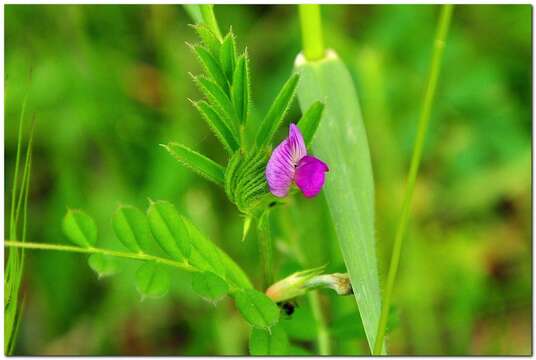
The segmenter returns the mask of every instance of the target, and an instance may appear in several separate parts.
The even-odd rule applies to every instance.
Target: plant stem
[[[265,289],[273,283],[272,264],[273,253],[272,248],[272,242],[270,228],[270,223],[269,218],[270,210],[266,210],[261,216],[258,222],[258,227],[257,225],[258,233],[259,247],[261,264],[263,275],[263,288]]]
[[[400,258],[402,244],[406,230],[409,218],[412,197],[421,160],[424,141],[430,118],[431,109],[437,84],[445,45],[445,41],[449,27],[453,9],[453,5],[442,5],[441,12],[435,39],[430,71],[428,77],[425,94],[422,105],[419,119],[417,136],[413,151],[408,178],[403,200],[401,213],[397,227],[386,287],[384,300],[381,311],[380,319],[374,349],[374,355],[379,355],[381,351],[387,323],[389,309]]]
[[[4,247],[11,247],[27,249],[46,250],[94,254],[99,254],[123,258],[146,261],[152,261],[159,264],[171,266],[187,271],[192,272],[198,271],[192,266],[185,262],[180,262],[155,256],[142,253],[132,253],[112,250],[92,247],[84,248],[75,246],[44,243],[38,243],[14,241],[9,241],[4,241]]]
[[[331,354],[331,348],[329,331],[326,325],[326,320],[321,307],[319,291],[310,291],[307,295],[310,303],[312,312],[314,317],[317,329],[317,341],[319,354],[323,356]],[[287,216],[284,215],[279,217],[283,220],[283,226],[288,236],[292,250],[296,259],[301,266],[305,268],[311,266],[307,260],[306,257],[301,248],[298,237],[295,232],[292,219],[297,219],[295,207],[291,205],[290,210],[288,210],[292,213]]]
[[[305,57],[308,61],[313,61],[322,59],[325,54],[321,22],[320,7],[318,4],[298,4],[301,27],[303,52]]]

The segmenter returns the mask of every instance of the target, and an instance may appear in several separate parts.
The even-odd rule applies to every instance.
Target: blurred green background
[[[241,244],[242,218],[220,189],[179,166],[158,144],[178,140],[223,162],[222,148],[186,98],[201,98],[187,73],[202,71],[185,42],[197,42],[189,17],[181,6],[5,5],[5,197],[11,189],[18,120],[24,95],[29,92],[27,114],[37,119],[31,179],[29,241],[65,243],[60,224],[67,207],[84,209],[98,221],[100,246],[120,249],[109,220],[118,203],[130,203],[145,209],[148,198],[170,200],[245,269],[257,285],[261,281],[254,235]],[[531,5],[462,5],[455,8],[423,160],[414,198],[413,214],[394,295],[397,318],[387,341],[392,354],[531,354],[531,294],[531,106],[532,92]],[[83,255],[29,251],[23,286],[26,299],[15,355],[75,354],[174,355],[246,354],[249,329],[228,299],[215,308],[192,293],[189,275],[173,270],[171,294],[161,299],[141,301],[132,280],[136,264],[127,261],[121,274],[99,280],[89,268]],[[353,74],[360,99],[371,149],[376,185],[376,229],[381,279],[385,278],[431,52],[439,8],[435,6],[322,6],[326,46],[336,49]],[[290,72],[301,43],[296,6],[218,6],[214,8],[222,30],[232,26],[241,49],[247,45],[250,56],[254,113],[264,113]],[[287,244],[296,239],[302,243],[310,265],[328,264],[328,271],[345,271],[323,197],[309,200],[297,196],[289,207],[278,209],[273,216],[278,278],[299,267]],[[338,297],[326,291],[321,298],[332,336],[334,354],[368,354],[353,297]],[[300,299],[294,316],[283,321],[292,339],[294,353],[315,353],[315,326],[307,299]],[[296,120],[300,113],[296,103],[286,120]]]

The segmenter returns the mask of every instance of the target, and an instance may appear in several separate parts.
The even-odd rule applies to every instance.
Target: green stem
[[[213,5],[203,4],[205,5],[199,5],[201,12],[202,17],[204,22],[216,36],[221,43],[222,39],[223,39],[213,10]]]
[[[84,248],[75,246],[44,243],[38,243],[14,241],[9,241],[4,241],[4,247],[11,247],[27,249],[44,250],[49,250],[80,253],[95,254],[99,254],[123,258],[146,261],[151,261],[160,264],[175,267],[185,271],[193,272],[197,271],[194,267],[189,264],[184,262],[180,262],[142,253],[132,253],[92,247]]]
[[[424,141],[430,118],[430,114],[437,84],[445,45],[445,41],[449,27],[453,9],[453,5],[443,5],[441,11],[440,17],[436,34],[430,70],[425,94],[422,105],[419,119],[417,136],[413,151],[408,178],[403,200],[401,213],[397,227],[385,292],[374,349],[374,355],[378,355],[381,353],[383,341],[385,334],[391,298],[397,273],[400,257],[402,244],[406,230],[409,218],[412,197],[421,160]]]
[[[331,351],[330,337],[328,327],[327,329],[326,320],[321,305],[319,291],[311,291],[307,293],[317,328],[317,341],[319,354],[323,356],[330,355]],[[289,239],[294,255],[301,266],[305,268],[311,266],[307,260],[305,255],[300,246],[298,236],[295,235],[292,218],[296,218],[295,211],[296,213],[295,206],[291,206],[289,216],[280,216],[283,220],[283,224]]]
[[[273,260],[272,262],[273,255],[271,234],[270,229],[270,223],[269,218],[270,210],[266,210],[261,216],[258,222],[258,226],[257,227],[258,231],[259,247],[261,264],[263,275],[263,288],[266,288],[272,284],[273,282],[272,266]]]
[[[323,40],[320,7],[318,4],[298,4],[301,27],[303,52],[305,57],[308,61],[313,61],[322,59],[325,54],[325,50]]]

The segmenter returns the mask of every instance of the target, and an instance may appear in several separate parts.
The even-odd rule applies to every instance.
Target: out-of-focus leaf
[[[283,86],[270,108],[266,116],[262,122],[257,133],[256,144],[260,147],[271,142],[273,136],[282,122],[287,111],[291,104],[294,97],[299,78],[299,74],[293,74]]]
[[[181,217],[176,210],[174,205],[166,201],[157,201],[151,203],[147,211],[147,214],[151,230],[153,235],[163,250],[174,259],[178,260],[182,260],[189,257],[191,252],[191,245],[188,231]]]
[[[183,165],[209,180],[219,185],[223,186],[224,182],[224,175],[225,171],[224,167],[218,164],[212,160],[197,152],[181,144],[175,143],[170,143],[167,145],[161,145],[167,150]]]
[[[233,77],[233,71],[235,66],[236,60],[236,48],[234,34],[230,31],[225,37],[221,46],[219,55],[220,63],[224,72],[230,84]]]
[[[254,327],[265,329],[269,329],[278,322],[280,313],[279,309],[273,301],[264,294],[254,289],[245,289],[234,294],[235,304],[242,316]]]
[[[121,206],[117,209],[112,218],[112,226],[117,237],[125,247],[134,252],[146,251],[150,248],[151,236],[151,232],[148,220],[145,213],[133,206],[125,205],[127,206]]]
[[[233,154],[239,147],[238,139],[234,135],[232,131],[222,119],[209,104],[204,101],[200,101],[198,102],[193,102],[194,106],[196,107],[218,139],[222,144],[229,154]]]
[[[196,53],[208,76],[212,79],[224,90],[228,89],[228,84],[225,75],[222,70],[219,64],[217,59],[205,48],[201,46],[192,46],[193,51]]]
[[[314,102],[300,119],[297,124],[302,134],[306,146],[309,146],[315,134],[321,119],[324,108],[324,104],[319,101]]]
[[[97,228],[92,218],[81,210],[75,210],[69,209],[66,214],[63,220],[63,231],[70,241],[79,246],[84,247],[91,247],[96,244],[97,236]]]
[[[374,183],[367,139],[356,92],[349,72],[334,52],[330,51],[324,59],[308,63],[300,54],[295,65],[301,76],[300,86],[298,90],[298,97],[301,108],[306,109],[317,101],[323,101],[325,105],[324,114],[318,128],[312,147],[316,155],[330,166],[330,171],[327,175],[326,185],[323,191],[331,214],[345,263],[349,273],[354,290],[355,298],[361,314],[369,345],[372,350],[374,345],[380,313],[381,303],[375,246],[374,221]]]
[[[137,291],[144,297],[158,298],[167,294],[170,287],[170,279],[166,270],[162,267],[153,263],[144,263],[137,270],[135,278]]]
[[[200,5],[196,4],[183,4],[184,9],[185,9],[190,16],[197,24],[201,24],[203,21],[202,13],[201,12]]]
[[[115,274],[118,270],[118,266],[117,261],[115,258],[101,254],[93,254],[89,256],[88,261],[90,268],[96,272],[99,278]]]
[[[232,97],[232,101],[236,110],[238,118],[241,124],[244,124],[247,120],[249,109],[249,97],[250,87],[249,76],[248,61],[247,50],[239,58],[236,65],[233,76],[233,83],[231,91]]]
[[[288,337],[284,329],[280,323],[268,330],[264,329],[252,328],[251,331],[249,343],[249,348],[250,354],[255,356],[278,355],[286,355],[288,351],[289,345]]]
[[[340,339],[366,339],[366,336],[361,319],[359,314],[352,312],[336,319],[333,322],[329,333],[334,337]],[[398,312],[396,307],[392,306],[390,307],[387,328],[387,332],[390,332],[398,326],[399,320]]]
[[[215,274],[211,272],[194,272],[192,275],[192,289],[200,296],[206,300],[214,303],[219,301],[226,296],[229,290],[227,283],[221,278]]]

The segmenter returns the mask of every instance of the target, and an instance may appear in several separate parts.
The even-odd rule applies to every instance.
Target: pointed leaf
[[[144,297],[157,298],[162,297],[168,293],[170,286],[170,280],[167,271],[162,267],[154,263],[143,263],[138,269],[135,276],[136,287],[139,293]]]
[[[223,146],[229,154],[233,154],[239,147],[238,140],[231,130],[227,125],[222,119],[210,105],[204,101],[200,101],[195,103],[193,103]]]
[[[122,243],[125,247],[134,252],[138,252],[143,251],[147,252],[150,248],[151,238],[151,232],[148,220],[146,214],[135,207],[126,205],[128,206],[121,206],[117,209],[112,218],[112,226],[116,236]]]
[[[194,272],[192,275],[192,289],[200,296],[204,299],[210,302],[214,303],[219,301],[228,294],[229,288],[226,282],[221,278],[215,274],[211,272]]]
[[[281,324],[277,324],[268,331],[264,329],[252,328],[250,336],[249,347],[250,355],[258,356],[277,355],[286,355],[289,349],[289,342],[288,337],[282,325]]]
[[[287,81],[282,88],[271,106],[267,115],[263,120],[257,133],[256,142],[259,147],[261,147],[270,143],[275,133],[281,124],[287,111],[291,104],[294,97],[299,78],[299,74],[293,74]]]
[[[224,39],[220,49],[219,57],[221,66],[229,82],[232,82],[233,73],[236,61],[236,48],[234,36],[232,32],[229,32]]]
[[[228,89],[228,85],[227,80],[219,64],[219,60],[214,57],[205,47],[199,46],[192,46],[193,51],[195,52],[204,68],[208,76],[212,79],[224,90]]]
[[[313,103],[301,118],[297,124],[302,134],[306,146],[310,145],[314,135],[315,134],[321,119],[324,108],[324,104],[318,101]]]
[[[88,263],[91,269],[97,273],[99,278],[112,275],[118,272],[118,267],[117,260],[113,257],[97,253],[90,255],[88,259]]]
[[[233,76],[233,82],[231,91],[233,104],[240,123],[245,124],[248,118],[249,106],[249,92],[250,88],[248,62],[247,51],[238,59]]]
[[[370,348],[373,349],[379,321],[381,302],[376,252],[374,224],[374,184],[368,143],[357,96],[350,73],[335,53],[331,51],[325,59],[309,63],[300,55],[296,61],[296,67],[301,75],[300,87],[298,91],[298,97],[301,109],[306,109],[317,101],[323,101],[325,105],[324,113],[312,146],[315,155],[327,163],[331,170],[323,191],[330,211],[343,257],[354,288],[355,298],[360,312]]]
[[[188,230],[181,217],[176,210],[174,205],[166,201],[157,201],[150,204],[147,214],[151,230],[153,235],[163,250],[174,259],[181,260],[190,256],[191,251],[191,247]]]
[[[183,165],[189,168],[198,174],[219,185],[223,186],[225,170],[223,167],[212,160],[197,152],[188,148],[181,144],[175,143],[171,143],[168,145],[161,145],[166,149]]]
[[[237,115],[236,114],[232,103],[228,96],[222,88],[218,84],[204,76],[196,76],[198,77],[193,77],[194,81],[210,103],[215,105],[215,110],[226,124],[228,128],[233,130],[236,136],[236,127],[234,121]]]
[[[220,53],[221,43],[210,29],[206,25],[202,24],[197,24],[192,26],[198,34],[202,41],[204,45],[210,52],[214,57],[219,56]]]
[[[264,294],[254,289],[245,289],[234,294],[235,304],[239,311],[245,319],[249,323],[254,327],[265,329],[269,329],[278,322],[280,313],[279,309],[273,301]]]
[[[96,244],[97,236],[97,229],[93,219],[82,211],[69,209],[63,220],[63,231],[70,241],[79,246],[84,247],[91,247]]]

